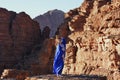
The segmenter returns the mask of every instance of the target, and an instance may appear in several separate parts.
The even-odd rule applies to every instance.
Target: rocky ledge
[[[103,76],[97,76],[93,75],[89,76],[85,75],[63,75],[58,77],[55,75],[41,75],[39,76],[29,77],[24,80],[107,80],[107,78]]]

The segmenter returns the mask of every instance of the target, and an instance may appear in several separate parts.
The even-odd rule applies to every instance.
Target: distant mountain
[[[40,15],[34,18],[34,20],[38,22],[40,26],[42,32],[43,30],[47,25],[49,27],[51,31],[50,30],[50,35],[48,36],[53,37],[54,36],[56,31],[57,31],[57,27],[58,28],[60,24],[64,22],[64,12],[60,10],[54,9],[56,10],[51,10],[47,12],[42,15]]]

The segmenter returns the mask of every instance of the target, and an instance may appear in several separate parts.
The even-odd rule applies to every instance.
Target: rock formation
[[[120,1],[118,0],[84,0],[83,4],[78,8],[71,10],[67,13],[65,15],[65,20],[63,24],[61,24],[56,33],[61,36],[67,37],[66,38],[67,42],[66,46],[66,50],[65,65],[62,73],[64,74],[81,75],[79,74],[90,75],[106,76],[108,80],[119,80],[120,78],[120,25]],[[35,45],[39,37],[36,37],[40,34],[39,30],[37,23],[36,23],[28,18],[30,17],[23,15],[26,13],[23,13],[17,14],[13,12],[9,12],[4,9],[2,9],[0,17],[1,24],[0,33],[0,52],[1,56],[0,60],[4,61],[4,64],[11,64],[11,62],[19,61],[22,57],[21,56],[27,53],[29,53],[28,51],[32,50],[30,55],[26,55],[24,56],[24,60],[22,65],[24,65],[23,68],[26,69],[31,72],[32,75],[45,74],[53,73],[52,72],[52,67],[55,49],[55,38],[49,38],[49,36],[50,30],[55,27],[47,26],[46,25],[42,29],[43,30],[42,35],[44,37],[41,44],[34,46],[33,49],[31,47],[31,46]],[[30,78],[25,79],[27,80],[38,79],[41,79],[38,77],[34,77]],[[49,19],[45,19],[46,23]],[[37,26],[36,28],[33,28],[33,26]],[[18,68],[19,64],[17,64]],[[13,58],[11,57],[16,56]],[[6,22],[6,24],[3,23]],[[34,32],[32,33],[29,32]]]
[[[5,69],[3,73],[2,74],[1,79],[4,80],[23,80],[29,76],[30,76],[30,73],[27,71],[22,70],[10,69]]]
[[[50,75],[43,75],[32,77],[28,77],[24,80],[107,80],[105,76],[94,76],[92,75],[93,76],[86,75],[88,76],[84,75],[65,75],[57,77],[58,76],[52,74]]]
[[[43,31],[43,30],[47,25],[50,29],[50,33],[49,36],[52,37],[54,36],[56,31],[57,31],[57,27],[58,28],[60,24],[64,22],[64,12],[56,9],[54,10],[49,11],[42,15],[40,15],[34,18],[34,20],[38,22],[40,26],[41,31]]]
[[[63,70],[63,74],[71,74],[78,75],[82,74],[89,75],[101,75],[106,76],[108,80],[119,80],[120,78],[120,53],[119,49],[120,39],[120,30],[119,32],[120,24],[119,18],[120,16],[120,5],[119,1],[109,0],[84,0],[83,4],[80,7],[73,10],[71,10],[67,13],[65,15],[65,21],[64,23],[60,25],[59,30],[57,30],[57,33],[58,35],[66,37],[67,43],[66,48],[66,52],[65,65]],[[41,72],[35,72],[35,70],[33,72],[33,73],[38,74],[43,74],[52,73],[52,66],[55,48],[55,39],[46,39],[41,50],[37,51],[39,55],[37,59],[41,61],[35,64],[29,66],[31,66],[31,70],[37,69],[36,71],[39,69]],[[42,66],[39,65],[42,64]],[[44,59],[44,63],[43,61]]]
[[[32,51],[31,55],[25,57],[24,65],[26,65],[23,67],[32,73],[32,75],[47,74],[52,74],[52,69],[53,61],[55,50],[55,39],[46,39],[46,41],[45,39],[41,45],[37,45]]]
[[[68,44],[67,45],[66,55],[65,66],[63,72],[63,74],[88,74],[101,75],[108,76],[106,77],[110,80],[119,80],[120,78],[120,57],[119,52],[120,52],[118,48],[120,43],[120,18],[120,4],[119,0],[84,0],[83,4],[80,7],[73,10],[71,10],[67,13],[65,15],[65,20],[67,23],[69,28],[70,29],[66,31],[70,34],[68,34],[67,39]]]
[[[32,20],[26,13],[22,12],[18,14],[14,12],[6,10],[7,9],[0,8],[0,75],[3,70],[3,69],[10,68],[8,69],[16,68],[20,68],[16,66],[18,65],[17,64],[21,62],[23,60],[24,56],[30,54],[33,47],[34,46],[40,42],[40,31],[38,23]]]

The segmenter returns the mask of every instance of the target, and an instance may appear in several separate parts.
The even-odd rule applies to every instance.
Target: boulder
[[[2,74],[1,77],[2,80],[6,80],[4,79],[8,80],[12,80],[10,79],[15,80],[23,80],[27,77],[31,75],[30,74],[28,71],[21,70],[11,69],[5,69]]]

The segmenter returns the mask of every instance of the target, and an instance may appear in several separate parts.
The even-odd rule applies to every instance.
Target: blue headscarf
[[[54,59],[53,68],[53,73],[57,75],[60,75],[62,72],[62,70],[64,66],[64,62],[63,57],[65,57],[66,46],[66,42],[65,38],[61,38],[61,43],[60,43],[57,45]]]

